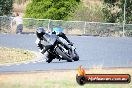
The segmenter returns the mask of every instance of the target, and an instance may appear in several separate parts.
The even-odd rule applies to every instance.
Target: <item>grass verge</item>
[[[65,70],[61,71],[51,71],[37,72],[21,73],[17,73],[7,74],[9,73],[4,74],[0,74],[0,88],[132,88],[132,83],[126,84],[86,84],[83,86],[81,86],[76,83],[76,79],[75,79],[77,71],[73,70],[67,71],[69,70],[64,71]],[[109,73],[114,74],[128,74],[132,75],[132,68],[128,68],[112,69],[106,69],[94,68],[92,69],[86,70],[86,73],[91,74],[111,74]]]
[[[20,49],[10,48],[0,47],[0,65],[5,64],[14,63],[18,63],[31,60],[35,58],[36,57],[35,54],[29,51]]]

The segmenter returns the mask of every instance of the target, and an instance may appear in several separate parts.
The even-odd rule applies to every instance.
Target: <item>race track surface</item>
[[[76,62],[70,62],[54,60],[50,63],[46,63],[45,61],[37,62],[31,62],[24,64],[26,63],[21,64],[17,64],[8,66],[0,66],[0,72],[16,72],[35,71],[52,70],[71,69],[76,69],[81,65],[85,68],[89,68],[98,67],[102,68],[118,67],[132,67],[132,38],[124,37],[100,37],[82,36],[68,36],[69,39],[73,42],[74,42],[74,45],[77,49],[77,51],[80,57],[80,60]],[[37,47],[35,43],[36,37],[34,34],[22,34],[18,35],[14,34],[0,34],[0,47],[9,47],[25,49],[38,52],[38,51]]]

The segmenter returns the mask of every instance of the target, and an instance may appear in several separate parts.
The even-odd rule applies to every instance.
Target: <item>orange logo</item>
[[[86,74],[85,69],[81,66],[79,66],[79,68],[77,70],[76,80],[78,84],[83,85],[86,83],[130,83],[131,79],[130,75],[128,74]]]
[[[78,76],[85,76],[86,73],[85,72],[84,68],[81,66],[79,66],[78,71]]]

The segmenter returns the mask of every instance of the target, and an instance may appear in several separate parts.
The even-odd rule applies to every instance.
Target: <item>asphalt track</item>
[[[54,60],[50,63],[46,63],[45,61],[24,63],[20,64],[16,64],[8,66],[0,66],[0,73],[3,72],[25,72],[34,71],[53,70],[59,70],[64,69],[62,70],[69,69],[77,69],[77,67],[81,65],[85,68],[101,67],[105,68],[126,67],[132,67],[132,38],[124,37],[101,37],[83,36],[68,36],[71,41],[74,42],[74,45],[77,49],[77,51],[80,57],[80,60],[76,62],[70,62]],[[38,52],[38,50],[35,43],[36,37],[34,34],[22,34],[18,35],[14,34],[0,34],[0,47],[9,47],[25,49]]]

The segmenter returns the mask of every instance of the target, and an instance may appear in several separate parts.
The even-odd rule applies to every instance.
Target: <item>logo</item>
[[[130,75],[128,74],[86,74],[84,67],[83,69],[81,65],[78,69],[78,73],[76,75],[76,80],[79,85],[83,85],[87,83],[115,83],[113,84],[118,83],[130,83],[131,79]]]

